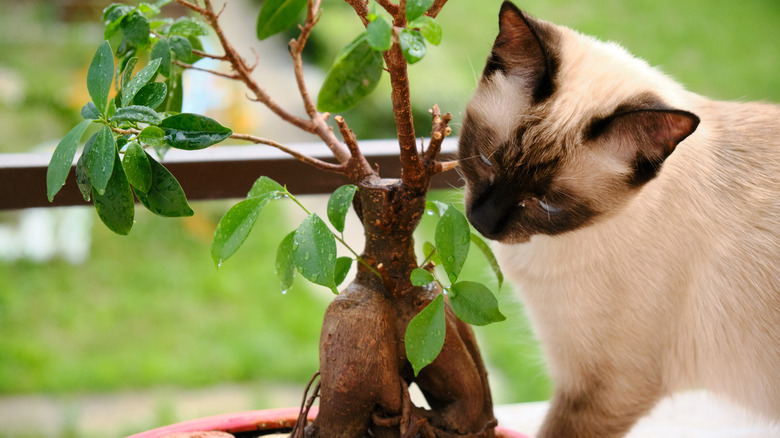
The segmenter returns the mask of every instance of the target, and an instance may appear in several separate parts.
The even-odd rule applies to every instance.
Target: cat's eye
[[[562,210],[564,209],[549,204],[541,200],[537,200],[539,207],[543,210],[549,214],[558,214],[564,211]]]
[[[553,205],[547,203],[536,197],[532,197],[522,201],[519,206],[523,208],[527,208],[530,205],[536,204],[539,208],[548,214],[554,215],[564,212],[563,208],[557,207]]]
[[[481,153],[478,155],[480,159],[485,165],[489,167],[493,167],[493,165],[491,161],[486,157],[482,154]]]

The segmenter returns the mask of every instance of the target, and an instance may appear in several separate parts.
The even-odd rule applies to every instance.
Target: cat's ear
[[[506,1],[502,4],[499,16],[499,33],[496,39],[490,56],[483,72],[483,77],[488,77],[498,71],[508,74],[520,76],[527,80],[536,101],[540,101],[552,94],[554,85],[553,80],[557,64],[556,60],[547,46],[555,40],[553,25],[537,20],[521,11],[512,2]]]
[[[699,117],[687,111],[672,109],[638,109],[617,113],[597,121],[590,126],[588,137],[602,145],[617,158],[629,163],[633,166],[632,184],[641,185],[655,177],[665,159],[675,150],[676,146],[695,131],[700,121]]]

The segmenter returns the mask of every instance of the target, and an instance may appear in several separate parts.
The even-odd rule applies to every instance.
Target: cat
[[[704,388],[749,407],[772,422],[780,420],[780,107],[771,104],[718,102],[692,93],[616,44],[603,42],[528,15],[509,2],[504,2],[499,13],[499,32],[472,100],[467,104],[459,140],[458,165],[465,180],[465,207],[468,219],[479,232],[494,241],[500,265],[516,285],[546,359],[554,385],[550,408],[538,437],[621,437],[664,396],[683,389]]]

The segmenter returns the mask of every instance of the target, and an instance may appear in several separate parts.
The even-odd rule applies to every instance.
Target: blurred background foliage
[[[318,335],[323,313],[332,295],[300,280],[285,296],[279,291],[273,271],[274,250],[295,216],[285,204],[269,205],[245,247],[217,272],[209,258],[209,245],[216,222],[231,202],[194,202],[195,217],[183,219],[164,219],[139,211],[133,232],[127,237],[117,236],[90,219],[82,220],[89,252],[84,262],[73,264],[60,257],[41,261],[7,254],[0,262],[0,396],[43,394],[56,396],[166,386],[189,388],[236,382],[277,381],[303,386],[317,368]],[[780,25],[780,4],[775,0],[692,0],[684,2],[673,0],[526,0],[518,5],[535,15],[597,37],[618,42],[699,93],[721,99],[780,101]],[[99,12],[109,3],[95,0],[0,2],[0,153],[50,149],[79,118],[79,108],[89,100],[84,83],[88,64],[103,35]],[[452,0],[438,17],[445,33],[442,44],[409,69],[418,135],[427,135],[431,126],[427,110],[435,103],[455,116],[453,124],[456,135],[464,107],[475,86],[497,30],[498,0]],[[540,400],[550,396],[541,357],[520,307],[507,286],[498,294],[508,321],[476,329],[490,370],[498,403]],[[185,105],[210,115],[232,129],[287,141],[309,141],[311,137],[282,130],[278,121],[246,102],[243,91],[220,80],[194,74],[185,78]],[[287,93],[294,85],[284,42],[293,35],[254,42],[254,22],[260,1],[230,0],[224,19],[239,20],[229,27],[244,50],[250,45],[273,60],[257,67],[271,93]],[[306,50],[314,91],[336,53],[362,29],[352,10],[339,0],[323,0],[323,17]],[[393,138],[394,130],[386,74],[372,97],[343,115],[359,138]],[[10,237],[21,228],[19,212],[0,212],[0,245],[19,244]],[[477,254],[467,264],[468,273],[491,284],[490,273]],[[434,198],[460,204],[459,190],[433,192]],[[158,422],[180,419],[166,407]],[[420,230],[431,237],[433,220]],[[281,98],[298,105],[296,95]]]

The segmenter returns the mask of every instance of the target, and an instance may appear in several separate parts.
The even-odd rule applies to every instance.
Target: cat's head
[[[466,181],[466,209],[469,220],[486,237],[507,242],[524,242],[535,234],[559,234],[588,224],[598,217],[616,212],[647,183],[656,177],[664,161],[682,140],[694,132],[700,121],[696,115],[678,108],[686,93],[679,85],[614,44],[603,43],[565,28],[528,16],[508,1],[503,3],[499,16],[500,31],[473,99],[468,104],[460,135],[459,158],[461,172]]]

